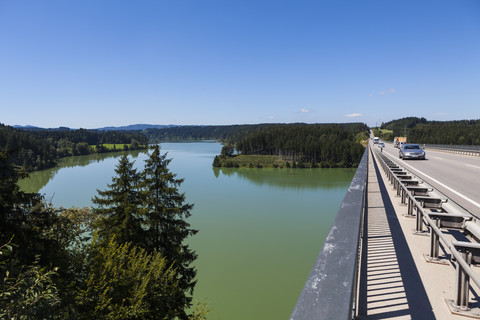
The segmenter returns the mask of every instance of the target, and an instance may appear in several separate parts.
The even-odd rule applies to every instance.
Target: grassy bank
[[[334,167],[346,167],[341,163],[313,163],[298,161],[288,161],[278,156],[270,155],[244,155],[222,156],[221,155],[214,158],[213,167],[255,168],[319,168],[323,167],[327,168]]]
[[[132,145],[130,144],[103,144],[99,145],[88,145],[97,153],[106,152],[117,151],[128,150],[146,149],[148,146],[138,145],[136,145],[134,149],[132,149]]]
[[[214,166],[219,167],[240,167],[261,168],[265,168],[272,167],[270,168],[285,167],[287,166],[286,161],[279,159],[279,157],[270,155],[236,155],[227,157],[221,156],[217,156],[214,162]]]

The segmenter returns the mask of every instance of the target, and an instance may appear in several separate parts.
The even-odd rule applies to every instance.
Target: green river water
[[[291,313],[355,172],[355,169],[282,169],[212,168],[213,157],[221,152],[221,144],[213,142],[190,142],[186,143],[162,143],[161,148],[172,160],[169,168],[180,178],[186,178],[180,189],[186,193],[187,202],[195,204],[189,223],[200,232],[189,241],[189,245],[200,255],[196,262],[198,283],[195,290],[194,301],[207,301],[211,311],[208,318],[213,320],[224,319],[287,319]],[[111,153],[100,155],[81,156],[62,159],[57,168],[32,173],[29,178],[20,182],[24,191],[43,193],[55,206],[72,207],[91,206],[91,199],[96,193],[96,189],[104,190],[111,181],[118,158],[123,153]],[[145,152],[129,152],[140,171],[147,156]]]

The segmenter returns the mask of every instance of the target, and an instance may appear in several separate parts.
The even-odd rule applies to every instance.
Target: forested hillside
[[[239,137],[251,131],[264,126],[274,126],[276,125],[262,124],[255,125],[236,125],[214,126],[183,126],[158,129],[148,129],[144,132],[149,140],[152,142],[171,141],[184,140],[217,140],[227,142],[235,141]]]
[[[10,155],[10,161],[17,165],[22,166],[25,171],[30,171],[53,167],[58,159],[66,156],[87,154],[97,152],[105,152],[110,150],[103,144],[118,144],[118,150],[124,150],[124,144],[129,144],[129,149],[136,149],[147,144],[147,140],[146,136],[139,132],[95,131],[83,129],[75,130],[43,130],[27,131],[18,129],[0,124],[0,151],[4,151]]]
[[[406,135],[409,142],[415,143],[434,144],[467,145],[480,145],[480,120],[441,121],[429,121],[424,118],[409,117],[388,122],[382,124],[381,128],[386,129],[393,130],[392,135],[386,136],[381,136],[386,140],[391,140],[396,136],[402,136]]]

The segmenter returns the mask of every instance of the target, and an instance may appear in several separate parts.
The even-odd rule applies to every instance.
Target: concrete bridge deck
[[[406,216],[407,208],[400,200],[380,166],[372,155],[369,159],[368,182],[366,208],[367,236],[364,240],[363,254],[368,254],[360,269],[359,319],[469,319],[463,315],[452,314],[447,306],[446,299],[452,299],[455,294],[456,264],[450,260],[446,250],[441,246],[441,263],[428,263],[423,255],[429,252],[430,242],[430,236],[414,235],[411,231],[415,229],[415,219]],[[470,292],[470,305],[475,313],[476,308],[480,307],[479,298],[475,293],[480,291],[475,287]],[[452,231],[446,235],[453,240],[463,236]]]

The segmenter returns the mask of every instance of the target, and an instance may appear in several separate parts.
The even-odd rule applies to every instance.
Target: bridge
[[[480,318],[480,253],[480,156],[480,152],[449,147],[426,146],[427,160],[402,160],[398,158],[398,150],[386,142],[383,150],[372,144],[367,148],[333,224],[291,315],[290,320],[311,319],[463,319]]]

